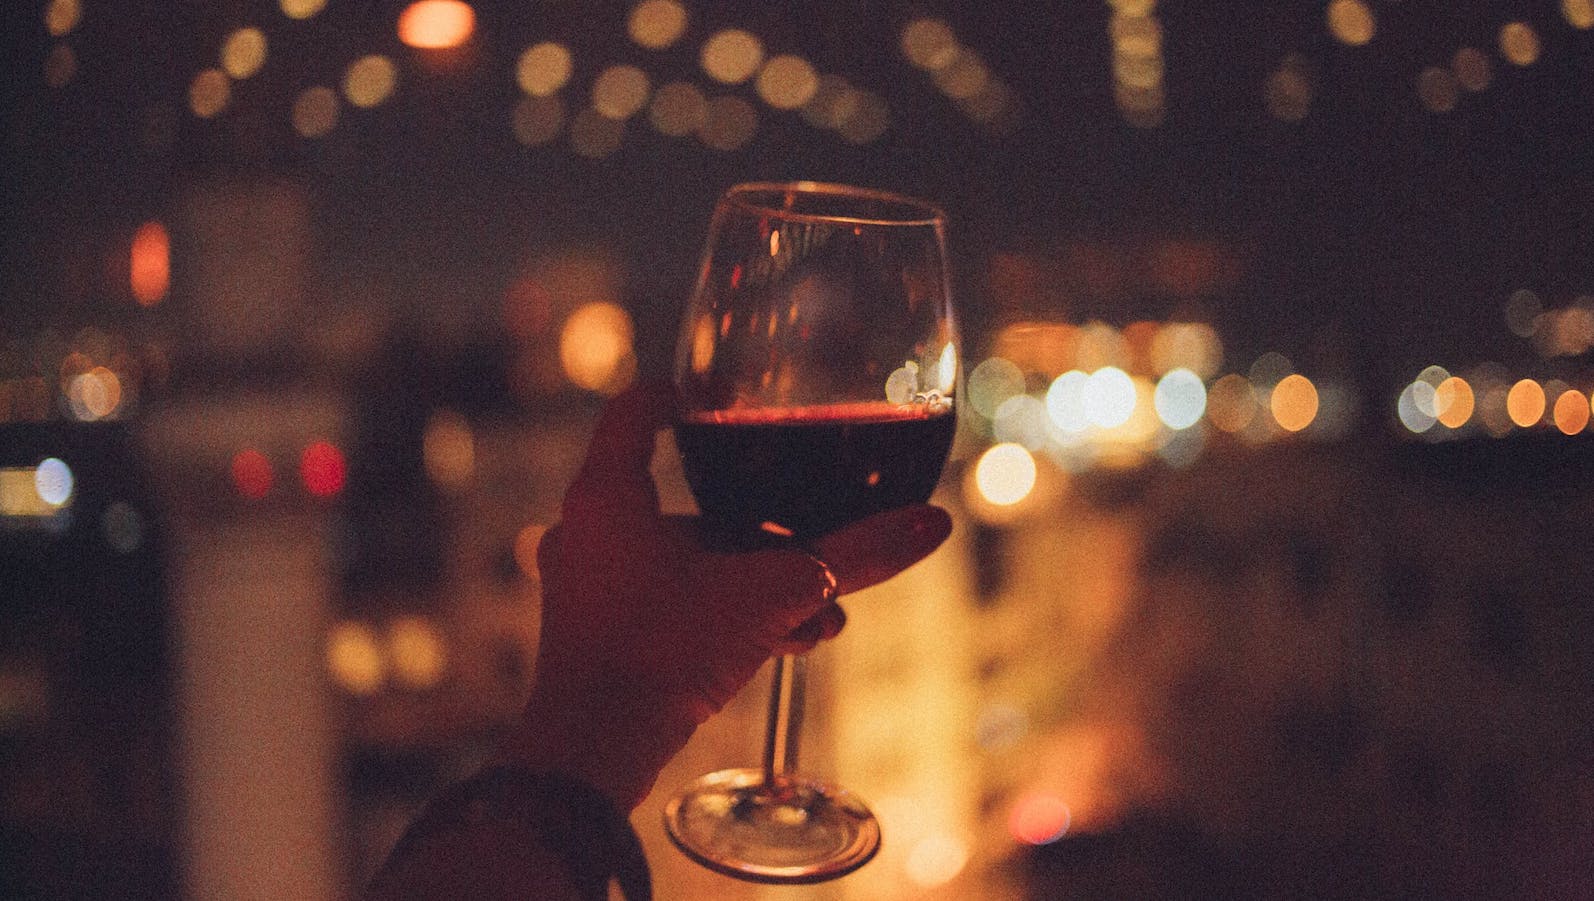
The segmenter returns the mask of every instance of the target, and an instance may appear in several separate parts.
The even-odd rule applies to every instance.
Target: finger
[[[929,505],[918,505],[881,513],[867,518],[813,542],[814,553],[828,565],[837,578],[842,595],[883,582],[927,556],[941,545],[951,533],[951,518],[942,508]]]
[[[578,519],[592,514],[657,515],[658,495],[650,470],[657,432],[673,422],[675,414],[674,387],[662,382],[646,382],[633,386],[610,400],[606,405],[594,430],[582,468],[566,495],[564,513],[567,518]]]
[[[805,653],[821,642],[835,638],[843,629],[847,620],[844,610],[838,604],[830,603],[790,632],[785,637],[774,649],[775,654],[796,654]]]

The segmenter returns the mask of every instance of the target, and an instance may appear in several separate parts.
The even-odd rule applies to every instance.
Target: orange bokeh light
[[[318,441],[306,446],[300,461],[300,477],[307,491],[318,497],[329,497],[336,494],[343,488],[346,475],[346,463],[340,450],[329,442]]]
[[[1562,393],[1557,399],[1553,408],[1553,416],[1556,427],[1565,435],[1574,435],[1580,433],[1588,426],[1591,416],[1591,406],[1589,398],[1576,390],[1569,390]]]
[[[130,285],[133,296],[140,305],[147,307],[157,304],[165,297],[170,285],[170,244],[168,232],[160,221],[153,220],[143,224],[135,233],[132,241],[130,260]]]
[[[1047,844],[1061,838],[1068,830],[1072,819],[1070,807],[1055,795],[1036,793],[1027,795],[1017,802],[1009,818],[1009,830],[1014,838],[1031,845]]]
[[[1508,414],[1512,422],[1522,428],[1528,428],[1538,424],[1544,416],[1547,402],[1544,390],[1538,383],[1530,379],[1523,379],[1512,386],[1507,394],[1506,405]]]
[[[471,6],[461,0],[420,0],[409,5],[399,16],[397,27],[399,39],[407,45],[422,49],[446,49],[459,46],[469,39],[475,29],[475,14]]]

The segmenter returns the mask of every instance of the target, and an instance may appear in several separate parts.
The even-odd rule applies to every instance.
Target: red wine
[[[786,408],[738,408],[687,414],[674,428],[687,479],[705,517],[735,534],[758,529],[808,540],[874,513],[928,500],[938,481],[954,435],[955,419],[949,406],[899,405],[881,402]]]

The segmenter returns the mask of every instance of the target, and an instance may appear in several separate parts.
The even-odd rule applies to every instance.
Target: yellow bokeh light
[[[166,228],[159,220],[153,220],[143,224],[134,234],[130,249],[130,289],[136,301],[142,306],[148,307],[160,302],[166,295],[170,282],[170,239]]]
[[[727,84],[739,84],[752,77],[762,64],[764,57],[763,43],[754,35],[741,29],[727,29],[716,33],[705,42],[700,52],[700,63],[703,70],[714,80]]]
[[[934,76],[935,84],[949,97],[956,100],[969,99],[984,90],[991,77],[990,71],[982,59],[971,51],[964,49],[959,52],[956,59],[949,65],[937,71]]]
[[[429,619],[417,615],[398,616],[388,625],[388,657],[394,680],[410,689],[421,690],[433,687],[442,679],[447,667],[447,648],[444,639]]]
[[[280,7],[285,16],[294,19],[307,19],[316,15],[326,6],[327,0],[280,0]]]
[[[1256,396],[1246,377],[1232,373],[1222,377],[1209,387],[1207,399],[1207,416],[1216,428],[1232,434],[1242,432],[1254,419],[1257,411]]]
[[[193,113],[200,118],[211,118],[221,113],[231,100],[231,82],[227,75],[219,69],[206,69],[196,75],[191,83],[189,91],[189,106]]]
[[[386,678],[386,662],[376,635],[370,627],[363,623],[352,621],[344,621],[333,626],[328,636],[326,651],[326,660],[329,672],[335,683],[350,693],[363,696],[373,694],[381,688]]]
[[[857,103],[856,90],[842,75],[826,74],[819,77],[814,96],[801,109],[800,113],[806,122],[817,128],[839,128],[853,113]]]
[[[121,403],[122,391],[119,377],[106,367],[95,367],[74,377],[68,381],[67,396],[74,418],[80,421],[90,422],[102,419],[112,415]]]
[[[315,86],[307,89],[300,94],[293,105],[291,117],[294,128],[301,136],[311,139],[320,138],[331,132],[337,123],[339,104],[336,93],[326,86]]]
[[[1313,94],[1311,81],[1305,72],[1295,67],[1285,67],[1274,71],[1264,84],[1264,100],[1271,116],[1282,121],[1292,122],[1301,120],[1308,114]]]
[[[592,107],[607,118],[618,120],[627,119],[642,109],[647,103],[651,89],[650,79],[640,68],[627,65],[617,65],[606,68],[594,82],[592,90]]]
[[[848,142],[857,145],[868,144],[880,138],[890,128],[891,116],[890,109],[884,98],[870,91],[859,90],[852,93],[852,105],[848,116],[836,129],[839,135]]]
[[[1437,67],[1428,67],[1419,74],[1417,81],[1417,91],[1420,101],[1428,111],[1436,113],[1446,113],[1454,110],[1459,100],[1459,90],[1456,80],[1450,71]]]
[[[1475,409],[1475,395],[1470,383],[1459,377],[1450,377],[1441,382],[1435,389],[1434,405],[1438,421],[1447,427],[1454,429],[1462,427],[1471,419]]]
[[[536,97],[523,97],[517,104],[512,114],[512,125],[517,141],[528,146],[539,146],[553,141],[562,130],[565,118],[564,104],[557,96]]]
[[[980,495],[988,502],[998,506],[1013,506],[1028,497],[1035,487],[1038,475],[1036,463],[1029,451],[1020,445],[1012,443],[1002,443],[991,447],[980,456],[974,471],[975,485]]]
[[[1534,64],[1539,58],[1541,51],[1541,44],[1536,31],[1527,23],[1518,21],[1506,24],[1500,29],[1498,41],[1501,55],[1514,65],[1525,67]]]
[[[62,43],[53,47],[45,60],[44,69],[45,83],[52,88],[61,88],[68,84],[76,74],[78,69],[76,54],[69,45]]]
[[[372,108],[384,103],[393,93],[397,80],[397,67],[391,59],[379,54],[371,54],[356,60],[346,70],[342,84],[343,94],[350,104],[359,108]]]
[[[675,43],[686,31],[688,19],[687,9],[677,0],[644,0],[634,7],[628,19],[628,34],[636,44],[651,49],[662,49]]]
[[[550,95],[561,89],[568,81],[573,71],[573,58],[569,49],[559,43],[543,42],[530,47],[519,56],[516,68],[516,81],[521,90],[532,96],[540,97]]]
[[[905,863],[905,870],[910,880],[920,887],[929,888],[945,885],[962,872],[970,858],[970,850],[966,842],[951,835],[932,834],[915,842]]]
[[[470,38],[475,28],[475,13],[471,6],[461,0],[419,0],[405,8],[398,18],[397,30],[400,40],[409,46],[421,49],[446,49],[459,46]]]
[[[804,59],[794,55],[778,55],[769,59],[759,71],[755,85],[758,95],[773,108],[785,110],[797,109],[812,99],[818,89],[818,75],[811,64]]]
[[[44,20],[49,34],[55,37],[61,37],[71,32],[80,23],[82,11],[78,0],[50,0],[45,9]]]
[[[548,529],[547,525],[531,524],[524,527],[517,533],[514,543],[513,554],[518,567],[528,578],[540,579],[540,568],[538,562],[538,551],[542,540]]]
[[[592,159],[604,158],[614,153],[623,142],[626,127],[623,121],[606,117],[590,106],[577,114],[570,123],[569,139],[572,150],[579,155]]]
[[[698,133],[699,140],[706,146],[720,151],[734,151],[746,145],[752,139],[757,127],[757,112],[750,103],[736,96],[721,96],[709,101],[704,122]]]
[[[1471,47],[1464,47],[1456,51],[1452,61],[1452,71],[1456,80],[1462,88],[1472,92],[1478,92],[1484,90],[1489,86],[1492,76],[1489,59],[1483,52]]]
[[[903,30],[900,43],[902,51],[909,61],[918,68],[933,72],[942,69],[951,64],[958,55],[959,47],[954,33],[944,20],[933,18],[920,18],[909,23]]]
[[[1582,30],[1587,30],[1594,26],[1594,0],[1562,0],[1561,5],[1562,12],[1566,21],[1575,28]]]
[[[222,46],[221,57],[222,68],[234,79],[245,79],[257,73],[262,67],[267,58],[268,48],[266,37],[259,28],[247,27],[238,29],[229,35]]]
[[[1363,0],[1332,0],[1326,11],[1327,24],[1335,39],[1350,46],[1361,46],[1370,42],[1376,33],[1376,20],[1372,11]]]
[[[1591,399],[1576,390],[1567,390],[1558,397],[1553,408],[1553,418],[1556,426],[1563,434],[1572,435],[1580,433],[1588,426],[1591,415]]]
[[[1519,427],[1528,428],[1538,424],[1545,415],[1547,402],[1544,390],[1537,382],[1530,379],[1523,379],[1512,385],[1506,397],[1506,410],[1512,422]]]
[[[684,82],[671,82],[660,87],[654,94],[649,111],[649,119],[660,133],[674,137],[686,136],[698,130],[707,119],[708,102],[702,91],[694,85]]]
[[[1285,431],[1297,432],[1306,428],[1315,420],[1319,407],[1319,395],[1315,386],[1305,375],[1293,374],[1281,380],[1272,390],[1269,403],[1274,418]]]
[[[475,473],[475,449],[474,434],[468,421],[459,413],[449,410],[439,410],[430,417],[423,433],[423,458],[426,471],[433,481],[447,488],[458,488],[467,484]]]
[[[612,394],[624,388],[634,375],[635,363],[633,343],[634,335],[632,320],[627,312],[618,306],[608,302],[592,302],[579,307],[567,319],[560,336],[560,359],[567,377],[576,385],[590,391]]]

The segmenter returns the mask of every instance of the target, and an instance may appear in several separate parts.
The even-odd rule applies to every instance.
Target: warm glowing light
[[[934,79],[937,86],[949,97],[956,100],[963,100],[975,96],[985,88],[991,77],[989,69],[981,58],[973,52],[965,48],[960,50],[951,64],[935,72]]]
[[[966,866],[970,856],[970,851],[967,843],[951,835],[933,834],[916,841],[909,853],[904,866],[909,879],[918,886],[928,888],[944,885],[956,877]]]
[[[708,111],[708,101],[700,89],[688,82],[672,82],[661,86],[655,93],[649,109],[649,119],[660,133],[674,137],[682,137],[697,131],[706,122]]]
[[[1104,367],[1091,374],[1084,385],[1082,397],[1086,416],[1092,424],[1105,428],[1115,428],[1128,422],[1136,409],[1136,393],[1134,383],[1127,373],[1116,367]]]
[[[1181,368],[1170,371],[1158,381],[1154,395],[1154,407],[1161,421],[1171,429],[1180,430],[1191,427],[1200,420],[1206,411],[1207,399],[1206,389],[1200,377],[1190,370]]]
[[[566,321],[560,337],[560,359],[567,377],[576,385],[590,391],[611,394],[623,389],[633,379],[635,368],[633,324],[628,313],[612,303],[592,302],[577,308]]]
[[[953,62],[959,51],[958,43],[952,30],[943,20],[932,18],[920,18],[909,23],[903,30],[900,43],[902,51],[909,61],[918,68],[933,72],[945,68]]]
[[[1165,373],[1177,368],[1188,368],[1203,380],[1215,377],[1224,357],[1222,343],[1215,329],[1210,324],[1199,322],[1174,322],[1159,329],[1153,337],[1149,349],[1150,359],[1155,372]]]
[[[53,47],[45,60],[44,73],[46,84],[52,88],[61,88],[68,84],[77,72],[77,60],[75,52],[69,45],[62,43]]]
[[[1058,429],[1071,434],[1083,433],[1090,425],[1090,420],[1086,412],[1084,397],[1084,389],[1089,377],[1085,372],[1075,370],[1060,374],[1048,388],[1045,401],[1049,418]]]
[[[390,98],[397,84],[397,67],[391,59],[378,53],[362,57],[351,64],[346,71],[342,84],[343,95],[351,105],[360,108],[372,108],[380,105]]]
[[[302,483],[308,492],[316,497],[329,498],[343,489],[346,477],[346,465],[342,452],[334,445],[326,441],[316,441],[307,446],[301,455],[299,471]]]
[[[936,366],[936,388],[944,396],[950,396],[955,387],[958,368],[958,356],[957,349],[952,343],[948,343],[943,348],[938,358]]]
[[[1527,23],[1518,21],[1506,24],[1500,29],[1498,41],[1501,55],[1514,65],[1525,67],[1534,64],[1539,58],[1541,51],[1541,44],[1536,31]]]
[[[1319,395],[1315,386],[1305,375],[1293,374],[1284,378],[1273,388],[1270,398],[1270,409],[1277,423],[1287,431],[1298,432],[1310,425],[1317,415],[1319,407]]]
[[[1594,0],[1562,0],[1561,5],[1562,12],[1566,21],[1575,28],[1582,30],[1587,30],[1594,26]]]
[[[617,65],[605,69],[594,82],[592,90],[593,108],[607,118],[618,120],[627,119],[642,109],[647,103],[651,89],[650,80],[641,69],[627,65]]]
[[[757,112],[751,104],[741,98],[733,96],[719,96],[708,102],[704,123],[697,133],[700,141],[709,148],[727,152],[739,149],[751,140],[757,128]]]
[[[903,366],[895,369],[887,379],[884,388],[887,403],[898,405],[911,403],[918,390],[919,376],[919,365],[913,361],[907,361]],[[706,319],[703,325],[707,325]]]
[[[1477,417],[1492,437],[1501,437],[1509,433],[1514,426],[1508,411],[1508,388],[1502,384],[1494,384],[1482,393],[1477,405]]]
[[[763,62],[764,56],[763,44],[757,37],[746,31],[738,29],[727,29],[716,33],[705,42],[700,53],[700,64],[704,71],[715,80],[727,84],[739,84],[751,78]]]
[[[1522,428],[1526,428],[1536,425],[1544,418],[1547,402],[1544,390],[1538,383],[1530,379],[1523,379],[1512,385],[1507,395],[1507,412],[1513,423]]]
[[[799,111],[807,123],[817,128],[838,128],[852,116],[857,104],[857,92],[846,79],[838,75],[826,74],[819,77],[815,94]]]
[[[891,118],[890,109],[883,97],[867,90],[856,90],[851,96],[851,107],[846,119],[836,128],[839,135],[848,142],[857,145],[868,144],[878,139],[889,129]]]
[[[251,500],[263,499],[270,491],[274,483],[274,474],[271,462],[263,453],[253,449],[245,449],[234,455],[230,467],[230,476],[237,491],[244,497]]]
[[[517,62],[516,71],[516,81],[521,90],[534,97],[549,96],[561,89],[568,81],[573,71],[573,58],[569,50],[559,43],[544,42],[532,46],[522,53]]]
[[[540,570],[538,562],[538,551],[544,536],[547,532],[547,526],[531,524],[522,528],[517,534],[514,542],[513,553],[517,565],[523,574],[532,579],[540,579]]]
[[[230,81],[227,75],[219,69],[206,69],[197,74],[189,86],[189,106],[193,113],[200,118],[212,118],[224,110],[230,101],[231,93]]]
[[[1588,426],[1591,414],[1590,398],[1575,390],[1567,390],[1557,398],[1553,408],[1553,419],[1557,428],[1565,435],[1574,435],[1580,433]]]
[[[447,667],[447,649],[445,641],[431,621],[421,615],[397,616],[388,626],[388,657],[394,680],[407,688],[421,691],[433,687],[442,679]]]
[[[1038,451],[1044,447],[1048,439],[1048,413],[1045,403],[1040,399],[1029,395],[1021,394],[1010,398],[998,408],[992,422],[994,436],[998,442],[1016,443],[1032,451]]]
[[[344,621],[333,626],[328,635],[326,651],[326,663],[332,679],[342,688],[352,694],[363,696],[373,694],[380,689],[386,678],[386,665],[376,634],[364,622]]]
[[[1049,794],[1033,793],[1020,798],[1012,810],[1008,823],[1010,834],[1017,840],[1033,845],[1042,845],[1054,842],[1065,835],[1071,824],[1071,809],[1060,798]]]
[[[1455,78],[1449,70],[1431,66],[1424,69],[1419,75],[1417,81],[1417,92],[1420,100],[1428,111],[1436,113],[1446,113],[1454,110],[1459,101],[1459,89]]]
[[[467,484],[473,476],[475,467],[474,435],[469,423],[462,415],[450,410],[439,410],[431,416],[423,433],[423,458],[427,473],[435,482],[446,487],[457,488]]]
[[[170,244],[168,232],[160,221],[152,220],[139,227],[132,239],[130,255],[130,287],[135,300],[141,305],[147,307],[157,304],[167,295],[170,282]]]
[[[1373,12],[1363,0],[1332,0],[1326,11],[1327,24],[1335,39],[1345,44],[1353,46],[1361,46],[1370,42],[1376,31],[1376,22]]]
[[[292,122],[296,131],[302,136],[309,139],[320,138],[331,132],[338,122],[339,102],[336,94],[329,87],[317,86],[306,89],[297,97],[292,109]]]
[[[1301,67],[1287,66],[1274,71],[1264,84],[1264,100],[1271,116],[1279,120],[1289,122],[1299,121],[1308,114],[1313,96],[1313,87],[1308,75]]]
[[[82,11],[78,0],[51,0],[45,7],[44,21],[49,34],[55,37],[61,37],[71,32],[80,23]]]
[[[297,19],[305,19],[315,16],[325,7],[327,0],[280,0],[280,7],[283,13],[290,18]]]
[[[59,458],[50,457],[42,460],[33,471],[33,479],[34,489],[39,499],[51,508],[59,508],[67,504],[73,494],[75,482],[74,475],[70,467]]]
[[[818,90],[818,76],[812,65],[804,59],[794,55],[784,54],[771,57],[759,71],[755,84],[758,95],[773,108],[785,110],[797,109],[807,103]]]
[[[221,57],[222,68],[234,79],[245,79],[257,73],[262,67],[267,57],[267,41],[265,35],[259,28],[247,27],[238,29],[229,35],[222,46]]]
[[[1450,377],[1441,382],[1434,391],[1434,409],[1439,422],[1449,428],[1455,429],[1460,428],[1470,420],[1475,408],[1475,396],[1472,388],[1467,381],[1459,377]]]
[[[1027,449],[1017,444],[1004,443],[995,445],[982,454],[975,467],[975,484],[980,494],[986,501],[999,506],[1010,506],[1018,503],[1030,495],[1036,484],[1038,472],[1035,460]]]
[[[677,0],[644,0],[634,7],[628,19],[628,34],[635,43],[648,49],[662,49],[675,43],[685,32],[688,20],[687,9]]]
[[[469,39],[475,28],[475,13],[471,6],[461,0],[420,0],[411,4],[400,14],[397,24],[398,35],[403,44],[422,49],[446,49],[459,46]]]
[[[1509,329],[1518,337],[1527,338],[1533,337],[1538,328],[1543,305],[1537,294],[1531,290],[1524,288],[1512,293],[1503,308],[1505,320]]]
[[[1488,57],[1476,48],[1464,47],[1456,51],[1452,61],[1452,71],[1457,82],[1461,87],[1471,92],[1484,91],[1489,85],[1492,78],[1491,67]]]
[[[569,138],[572,150],[582,156],[594,159],[606,157],[618,150],[624,140],[625,126],[624,121],[608,118],[590,106],[576,114],[570,125]]]
[[[1217,380],[1208,390],[1208,417],[1215,427],[1230,434],[1242,432],[1254,419],[1257,409],[1255,393],[1249,381],[1243,376],[1232,373]]]
[[[993,418],[997,408],[1008,399],[1025,391],[1025,379],[1023,371],[1014,363],[1001,357],[990,357],[977,365],[968,380],[968,396],[973,409],[986,418]]]
[[[112,415],[121,404],[122,394],[121,382],[116,373],[105,367],[94,367],[88,371],[76,375],[69,380],[67,391],[67,398],[74,417],[80,421],[96,421]]]
[[[517,141],[527,146],[537,146],[549,143],[558,136],[564,125],[564,105],[557,96],[539,97],[523,97],[517,104],[512,114],[512,125]]]

